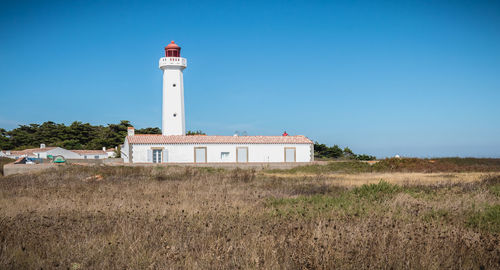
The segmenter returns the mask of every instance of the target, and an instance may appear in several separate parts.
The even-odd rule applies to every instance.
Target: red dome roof
[[[180,48],[176,43],[175,45],[174,41],[170,41],[172,42],[164,48],[167,49],[180,49]]]

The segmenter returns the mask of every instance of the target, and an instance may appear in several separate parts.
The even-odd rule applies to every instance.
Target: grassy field
[[[288,170],[269,170],[269,172],[280,172],[288,174],[305,173],[321,174],[326,173],[337,173],[341,172],[348,173],[389,172],[421,172],[425,173],[442,172],[500,172],[500,159],[482,158],[442,158],[430,159],[408,158],[387,158],[379,161],[372,165],[367,162],[351,161],[330,162],[326,165],[315,165],[303,166]]]
[[[461,170],[448,166],[433,168],[431,174],[419,167],[375,169],[364,163],[350,163],[313,168],[309,167],[284,171],[224,170],[220,169],[179,167],[111,167],[67,166],[37,174],[0,177],[0,268],[5,269],[143,269],[188,268],[192,269],[285,268],[327,269],[336,268],[359,269],[374,268],[411,269],[498,269],[500,265],[500,177],[496,163],[484,165],[462,164]]]

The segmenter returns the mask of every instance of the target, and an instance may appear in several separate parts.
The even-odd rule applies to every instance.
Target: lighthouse
[[[120,151],[122,157],[125,163],[230,163],[241,165],[249,163],[261,163],[266,166],[272,163],[310,162],[314,160],[314,151],[313,142],[305,136],[299,135],[290,135],[286,132],[279,136],[248,136],[218,135],[186,136],[185,123],[183,71],[187,66],[187,60],[180,56],[181,48],[172,41],[165,49],[165,56],[159,60],[159,67],[163,72],[162,125],[162,134],[147,134],[135,135],[134,127],[128,127],[128,134]]]
[[[187,66],[187,60],[181,57],[180,52],[181,48],[172,41],[169,45],[165,47],[165,57],[160,58],[159,63],[159,67],[163,72],[163,86],[162,109],[162,135],[185,135],[185,120],[184,97],[183,71]]]

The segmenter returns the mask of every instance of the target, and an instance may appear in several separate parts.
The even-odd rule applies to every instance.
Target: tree
[[[121,120],[120,124],[116,125],[116,124],[108,124],[109,130],[105,130],[104,134],[106,139],[106,144],[108,145],[102,145],[108,147],[113,147],[122,144],[124,141],[124,139],[127,135],[127,128],[131,126],[132,126],[129,121],[125,120]]]
[[[197,131],[187,131],[186,135],[206,135],[205,133],[200,130],[195,130]]]
[[[7,149],[11,149],[12,147],[12,143],[11,145],[10,139],[6,130],[2,128],[0,128],[0,150]]]
[[[371,160],[376,160],[376,157],[374,156],[363,154],[361,155],[355,155],[355,159],[358,160],[368,161]]]
[[[122,120],[117,124],[109,124],[106,126],[99,125],[95,126],[88,123],[84,123],[77,121],[68,126],[50,121],[39,124],[21,125],[17,128],[7,131],[4,129],[0,129],[0,149],[4,150],[11,149],[16,149],[37,148],[43,143],[49,146],[57,146],[69,149],[101,149],[102,147],[111,148],[121,145],[127,135],[127,128],[133,125],[127,120]],[[161,134],[161,130],[157,127],[149,127],[135,130],[137,134]],[[188,131],[187,135],[206,135],[200,130],[195,131]]]
[[[63,147],[61,148],[69,149],[78,150],[83,148],[79,141],[75,139],[70,139],[72,140],[66,140],[59,144],[58,146]]]
[[[332,146],[334,147],[329,148],[328,152],[327,152],[329,157],[335,158],[339,158],[342,157],[343,153],[342,149],[337,145]]]
[[[151,128],[152,127],[147,127],[149,128],[137,129],[136,128],[135,133],[138,134],[162,134],[161,129],[157,127]]]
[[[349,155],[354,155],[354,154],[350,148],[349,147],[345,147],[343,151],[344,155],[348,154]]]
[[[337,145],[332,146],[334,147],[329,147],[324,144],[320,144],[316,141],[314,145],[315,157],[320,158],[338,158],[342,157],[343,153],[342,149]]]

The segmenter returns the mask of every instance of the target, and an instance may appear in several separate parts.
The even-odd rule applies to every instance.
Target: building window
[[[173,117],[176,117],[178,115],[175,113],[174,112]]]
[[[169,57],[179,57],[179,52],[176,50],[167,50],[167,52],[166,56]]]
[[[97,155],[93,157],[96,159],[99,159],[99,156]]]
[[[229,159],[229,157],[230,153],[228,152],[221,152],[221,160],[225,160]]]
[[[173,84],[173,87],[176,87],[176,84]]]
[[[84,159],[87,159],[87,156],[85,154]]]

